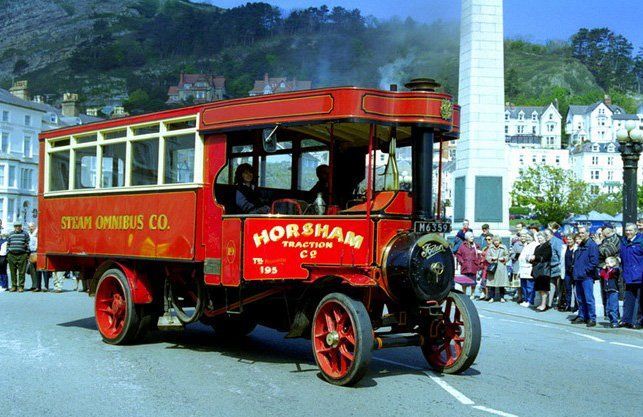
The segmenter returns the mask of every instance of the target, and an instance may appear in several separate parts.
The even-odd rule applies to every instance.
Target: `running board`
[[[183,331],[184,327],[183,323],[176,317],[171,315],[170,312],[166,312],[165,314],[159,317],[157,324],[158,329],[164,331]]]

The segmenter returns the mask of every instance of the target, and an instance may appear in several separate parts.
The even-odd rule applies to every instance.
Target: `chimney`
[[[555,98],[554,101],[554,106],[558,111],[559,109],[559,102],[557,98]]]
[[[33,101],[37,103],[45,103],[44,97],[41,95],[36,95],[35,97],[34,95]]]
[[[612,105],[612,101],[610,96],[606,94],[604,96],[604,102],[607,106],[611,106]]]
[[[264,81],[266,85],[269,83],[269,76],[267,72],[264,75]]]
[[[64,93],[63,95],[62,108],[62,112],[64,116],[69,117],[76,117],[80,114],[77,105],[78,99],[78,95],[73,93]]]
[[[29,101],[28,80],[21,80],[20,81],[16,81],[10,89],[10,93],[19,98],[23,100]]]

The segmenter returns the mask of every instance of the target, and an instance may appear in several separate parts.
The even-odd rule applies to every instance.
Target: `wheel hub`
[[[328,346],[335,348],[339,345],[340,337],[338,332],[334,330],[333,330],[326,335],[326,342]]]

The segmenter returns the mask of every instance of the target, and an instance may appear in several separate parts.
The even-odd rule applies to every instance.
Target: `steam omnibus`
[[[433,149],[459,137],[459,108],[448,94],[438,92],[432,79],[417,79],[407,85],[411,91],[387,91],[350,87],[328,88],[221,101],[49,131],[40,134],[39,227],[38,267],[49,271],[80,271],[95,299],[95,322],[104,342],[117,345],[135,343],[149,328],[174,329],[199,321],[210,325],[222,337],[239,337],[250,333],[258,323],[287,333],[287,337],[310,338],[315,360],[327,382],[339,385],[354,385],[365,373],[374,350],[400,346],[418,346],[431,367],[445,373],[461,373],[473,363],[480,347],[480,323],[474,304],[454,288],[454,261],[444,234],[451,225],[439,217],[440,194],[435,200]],[[266,214],[240,212],[234,172],[241,164],[251,167],[253,188],[267,199]],[[328,165],[327,196],[321,211],[310,191],[316,180],[316,166]],[[404,155],[412,170],[411,187],[400,188],[397,155]]]

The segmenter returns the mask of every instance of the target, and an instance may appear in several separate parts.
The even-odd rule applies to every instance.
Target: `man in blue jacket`
[[[593,292],[594,279],[596,278],[596,272],[599,261],[599,252],[597,244],[590,238],[587,228],[580,226],[578,229],[578,246],[574,256],[573,276],[575,284],[578,303],[578,316],[572,320],[572,324],[577,324],[586,323],[586,327],[592,327],[596,325],[596,319],[595,302]]]
[[[624,233],[625,235],[621,243],[620,249],[620,253],[622,265],[622,274],[625,285],[625,289],[622,320],[619,324],[620,327],[639,328],[643,325],[643,308],[642,304],[643,282],[643,236],[637,230],[637,226],[632,223],[628,223],[625,228]],[[638,318],[635,309],[637,302],[639,307]]]

